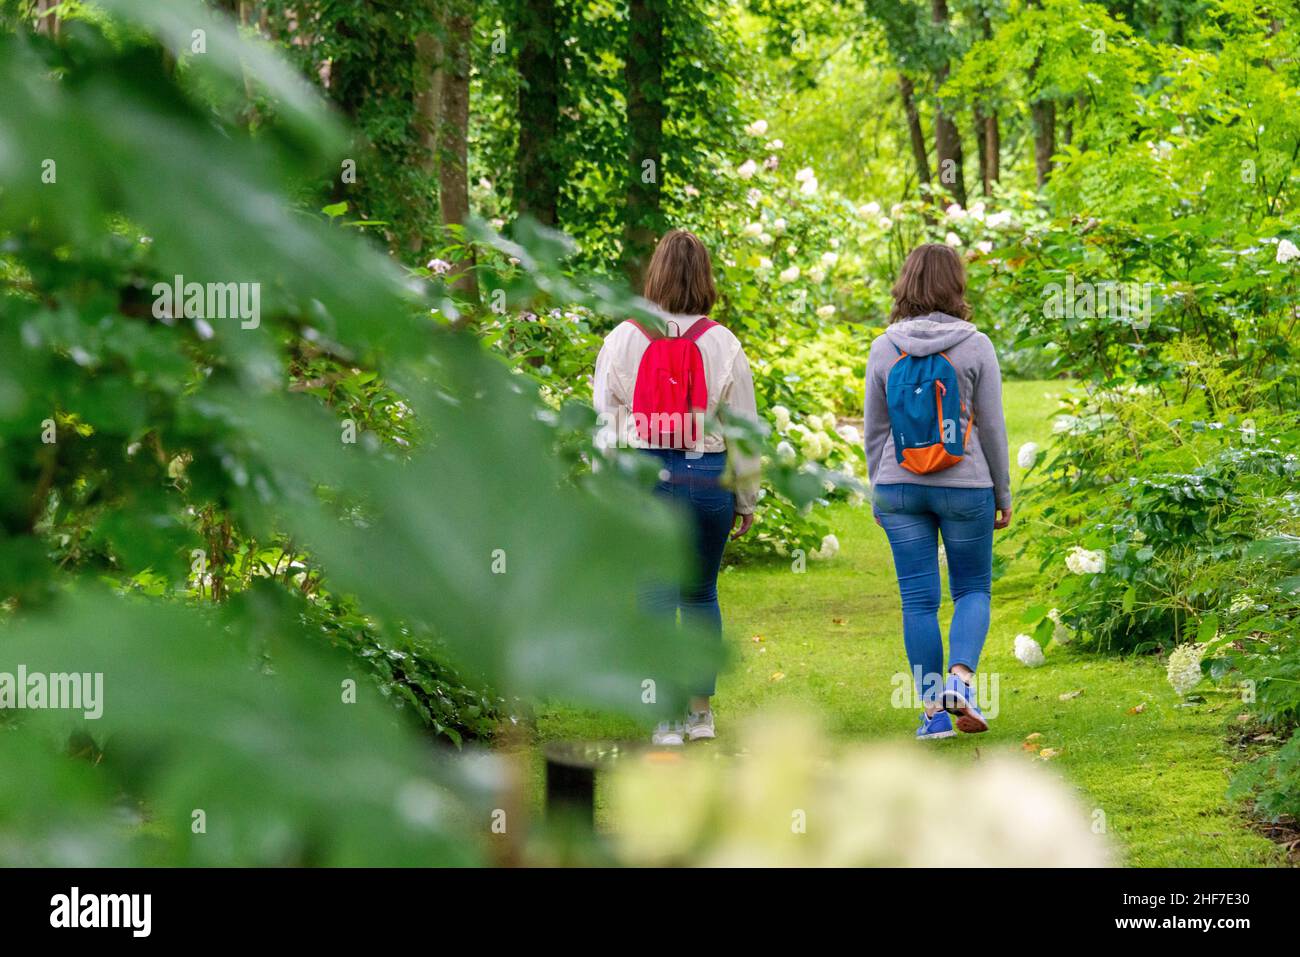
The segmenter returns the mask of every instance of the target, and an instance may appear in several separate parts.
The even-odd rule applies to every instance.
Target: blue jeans
[[[655,584],[643,589],[642,604],[647,611],[676,619],[679,609],[684,623],[689,623],[721,644],[722,622],[717,590],[717,580],[725,547],[733,522],[735,500],[732,492],[720,484],[726,466],[726,453],[688,453],[679,450],[649,449],[643,451],[659,460],[662,472],[654,494],[673,503],[684,512],[691,533],[692,555],[686,577],[682,582]],[[705,686],[695,690],[698,696],[712,696],[716,690],[715,673]]]
[[[919,692],[925,700],[936,697],[944,681],[944,653],[938,620],[941,591],[938,560],[938,538],[942,534],[949,573],[949,587],[955,609],[949,631],[949,667],[963,665],[975,672],[990,623],[993,527],[995,506],[992,488],[939,487],[908,483],[875,485],[872,506],[890,541],[902,601],[904,645]]]

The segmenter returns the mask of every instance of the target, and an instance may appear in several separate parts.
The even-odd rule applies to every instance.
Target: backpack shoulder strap
[[[634,319],[624,320],[641,332],[648,339],[652,340],[656,338],[656,336],[652,335],[647,329]]]
[[[694,342],[704,333],[718,324],[710,319],[706,316],[698,319],[681,338]]]

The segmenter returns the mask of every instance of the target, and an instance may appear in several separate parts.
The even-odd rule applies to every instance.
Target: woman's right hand
[[[1012,518],[1012,508],[997,508],[994,526],[995,530],[1005,529],[1011,524]]]

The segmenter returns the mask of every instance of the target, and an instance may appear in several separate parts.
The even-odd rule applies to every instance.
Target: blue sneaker
[[[988,730],[988,722],[976,704],[974,689],[954,674],[950,674],[946,682],[941,698],[941,704],[944,710],[954,716],[957,729],[965,733],[980,733]]]
[[[922,711],[920,725],[917,730],[916,735],[917,740],[946,738],[955,736],[951,720],[948,714],[944,710],[939,710],[932,716],[928,716]]]

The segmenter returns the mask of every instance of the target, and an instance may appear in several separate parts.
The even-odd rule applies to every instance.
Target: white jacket
[[[621,423],[621,434],[603,433],[597,441],[603,447],[652,447],[637,434],[631,411],[637,373],[650,339],[631,322],[623,322],[608,334],[597,358],[593,380],[593,402],[596,412],[608,423],[607,430],[617,430],[613,423]],[[720,407],[727,409],[730,414],[756,423],[758,419],[752,374],[741,344],[734,334],[721,325],[716,325],[703,333],[696,341],[702,357],[707,388],[706,418],[712,418]],[[760,477],[759,457],[735,454],[728,458],[734,477],[737,514],[751,514],[756,503]],[[697,449],[702,452],[720,452],[728,450],[725,437],[718,432],[706,430]],[[667,315],[666,320],[676,324],[680,334],[685,334],[700,317],[689,315]]]

